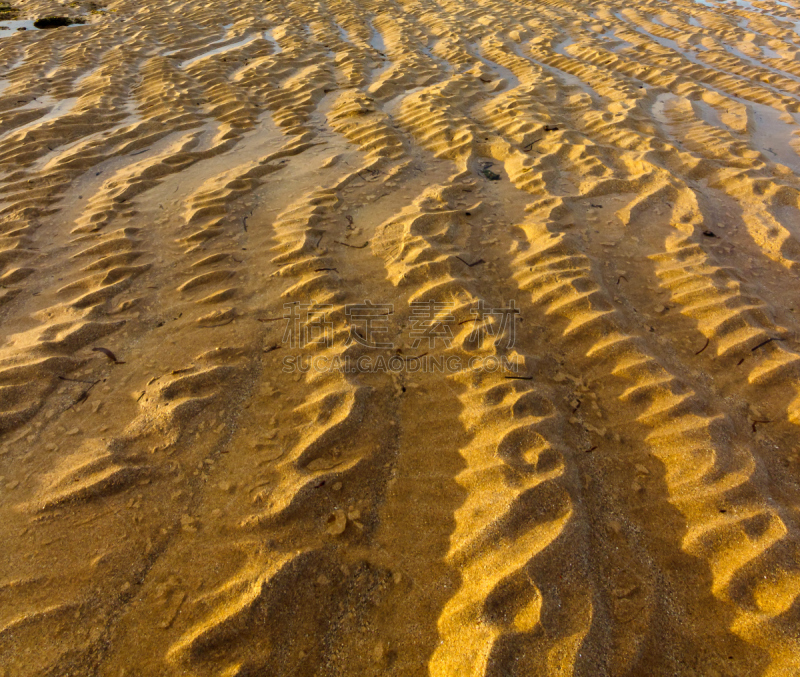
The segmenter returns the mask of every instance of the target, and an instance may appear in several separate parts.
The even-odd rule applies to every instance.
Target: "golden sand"
[[[800,178],[800,5],[797,0],[511,1],[273,0],[57,2],[20,0],[0,15],[0,183],[0,676],[428,676],[800,676]],[[333,365],[382,358],[396,369],[301,369],[303,357]],[[53,15],[85,19],[85,24],[35,31],[30,20]],[[377,307],[377,336],[356,321],[353,308]],[[420,325],[440,333],[414,339]]]

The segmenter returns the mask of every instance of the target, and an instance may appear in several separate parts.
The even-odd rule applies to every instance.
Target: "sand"
[[[149,676],[430,675],[434,677],[800,675],[800,86],[800,5],[797,0],[546,2],[349,0],[20,2],[0,15],[0,198],[0,676]],[[36,31],[32,20],[54,14],[86,23]]]

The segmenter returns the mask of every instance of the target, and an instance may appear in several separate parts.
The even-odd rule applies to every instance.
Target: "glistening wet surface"
[[[796,611],[800,602],[800,155],[800,16],[797,1],[463,2],[117,0],[108,4],[27,2],[0,8],[9,30],[0,31],[0,613],[0,677],[129,676],[577,677],[650,675],[780,677],[800,674]],[[55,12],[89,22],[78,30],[13,30]]]

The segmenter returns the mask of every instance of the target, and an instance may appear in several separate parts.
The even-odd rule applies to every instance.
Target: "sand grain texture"
[[[0,17],[0,676],[133,675],[424,675],[454,677],[682,675],[791,677],[800,674],[800,6],[795,0],[592,2],[329,0],[107,2],[20,0]],[[407,363],[424,358],[460,360],[461,369],[437,371],[284,371],[284,358],[313,357],[333,362],[380,356]],[[382,322],[390,349],[360,346],[348,309],[366,301],[393,306]],[[285,303],[314,304],[299,328],[327,321],[330,341],[297,349],[286,341]],[[434,302],[450,341],[413,346],[411,304]],[[509,327],[470,313],[475,307],[504,308],[513,301],[520,314],[513,346]],[[517,375],[466,366],[471,357],[506,359]],[[36,31],[31,20],[54,15],[83,19],[84,23]]]

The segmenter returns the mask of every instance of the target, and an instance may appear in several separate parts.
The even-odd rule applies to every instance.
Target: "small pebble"
[[[345,531],[347,523],[347,517],[342,509],[337,509],[328,517],[327,522],[326,531],[329,535],[336,536],[340,535]]]

